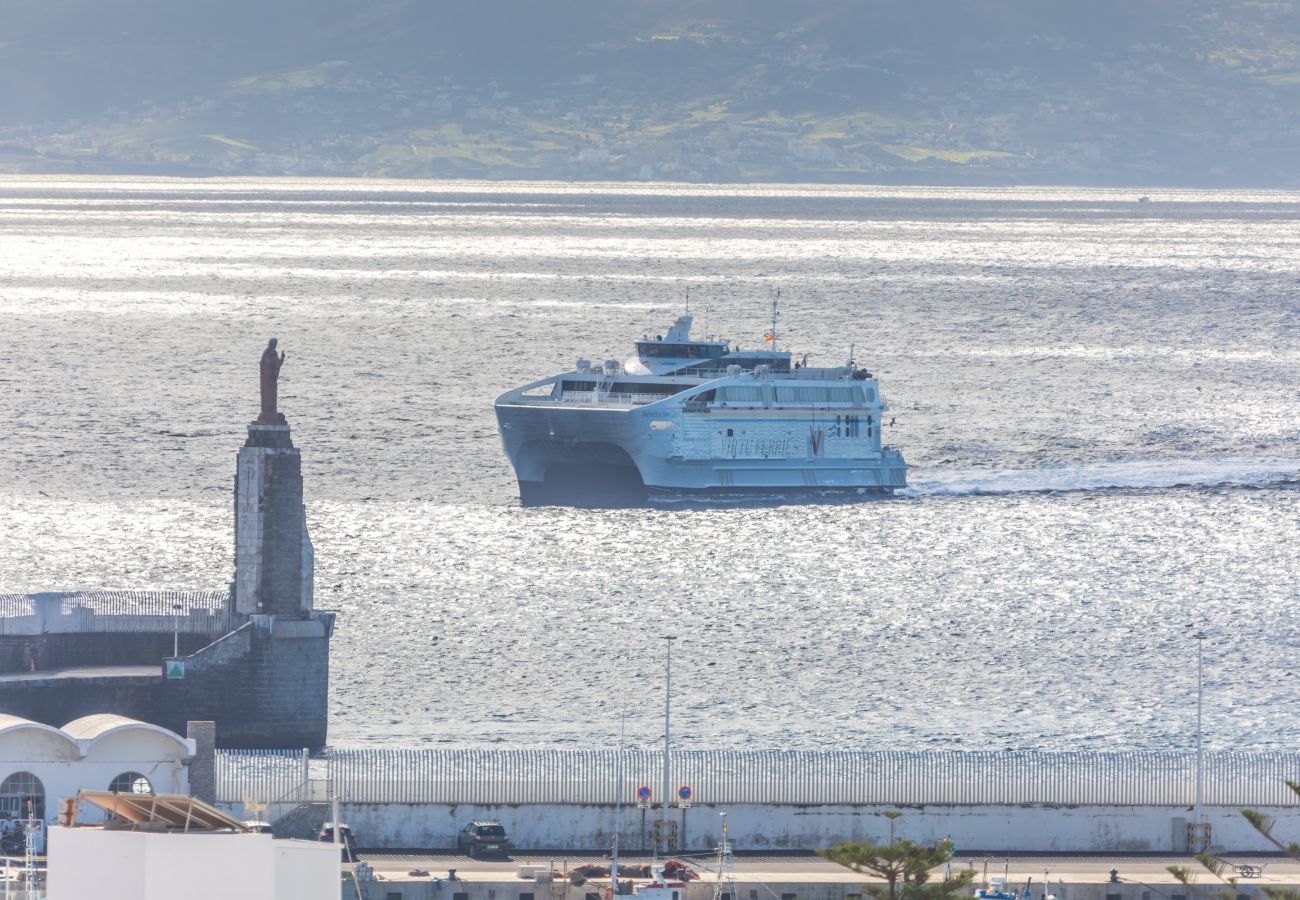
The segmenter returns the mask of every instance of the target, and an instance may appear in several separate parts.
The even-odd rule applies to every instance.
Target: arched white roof
[[[33,731],[50,735],[66,743],[74,755],[80,751],[76,740],[65,731],[24,718],[7,714],[0,714],[0,738],[10,734],[16,734],[25,731]]]
[[[118,715],[105,713],[86,716],[70,722],[63,727],[62,731],[71,738],[93,744],[113,734],[125,731],[136,731],[156,733],[172,740],[181,748],[182,752],[188,752],[188,743],[179,734],[160,726]]]

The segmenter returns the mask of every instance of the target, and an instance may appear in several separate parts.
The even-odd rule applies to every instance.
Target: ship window
[[[685,343],[665,343],[657,341],[653,342],[637,342],[637,348],[638,354],[643,357],[677,359],[681,358],[694,359],[717,359],[722,357],[724,348],[720,345]]]
[[[757,403],[762,402],[761,388],[757,385],[730,385],[718,389],[719,400],[734,402]]]
[[[777,402],[825,403],[829,402],[842,403],[855,402],[856,398],[852,389],[844,387],[808,386],[782,386],[777,388]]]
[[[716,396],[716,389],[711,389],[697,394],[690,398],[691,399],[698,402],[711,402],[715,400]]]
[[[858,416],[845,416],[845,432],[847,437],[857,437],[861,434],[860,430],[861,418]]]
[[[734,428],[726,428],[726,437],[734,437]]]
[[[861,388],[865,397],[865,402],[870,403],[875,401],[876,397],[874,388],[870,387]]]
[[[688,386],[660,383],[652,383],[619,381],[601,386],[602,390],[615,393],[646,394],[665,396],[671,396],[683,390]],[[569,391],[587,392],[596,390],[596,382],[586,380],[567,380],[562,381],[562,390]]]
[[[684,390],[686,386],[660,383],[616,382],[609,388],[613,393],[644,394],[656,394],[666,396],[670,396]]]

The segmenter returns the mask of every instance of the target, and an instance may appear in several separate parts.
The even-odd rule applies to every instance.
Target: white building
[[[337,900],[340,896],[340,849],[335,844],[275,839],[269,834],[249,832],[241,823],[212,807],[186,796],[82,792],[77,825],[52,827],[49,837],[47,900],[230,900]],[[87,826],[79,823],[92,808],[101,823],[107,810],[113,813],[107,823]]]
[[[59,799],[76,797],[79,790],[106,790],[122,792],[187,794],[190,786],[186,764],[196,753],[195,743],[165,728],[116,715],[94,715],[75,720],[61,729],[9,715],[0,714],[0,820],[26,820],[29,814],[47,825],[56,820]]]

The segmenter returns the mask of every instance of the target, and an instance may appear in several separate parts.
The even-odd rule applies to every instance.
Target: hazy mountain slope
[[[745,179],[1254,183],[1300,184],[1300,17],[1293,3],[1127,2],[1049,3],[1014,0],[918,3],[853,0],[563,0],[379,0],[375,2],[210,0],[5,0],[0,12],[0,164],[10,168],[212,172]]]

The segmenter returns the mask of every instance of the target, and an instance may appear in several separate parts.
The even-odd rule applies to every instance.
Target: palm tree
[[[1261,835],[1279,850],[1296,861],[1300,861],[1300,844],[1293,841],[1284,843],[1273,835],[1276,820],[1254,809],[1241,809],[1241,814],[1252,826]],[[1226,897],[1235,896],[1235,891],[1238,881],[1237,877],[1224,878],[1223,873],[1228,866],[1223,860],[1206,851],[1196,857],[1203,867],[1234,889],[1234,891],[1223,891],[1220,895]],[[1260,890],[1272,900],[1300,900],[1300,891],[1275,886],[1261,885]],[[1300,782],[1286,780],[1285,783],[1290,791],[1300,797]]]
[[[863,891],[876,898],[890,897],[894,900],[953,900],[961,895],[974,878],[973,870],[945,876],[941,881],[930,883],[930,872],[946,863],[951,853],[946,842],[932,846],[924,846],[908,840],[898,840],[886,845],[877,845],[870,841],[842,842],[828,849],[816,850],[819,856],[857,871],[876,875],[887,882],[887,889],[879,885],[865,885]]]

